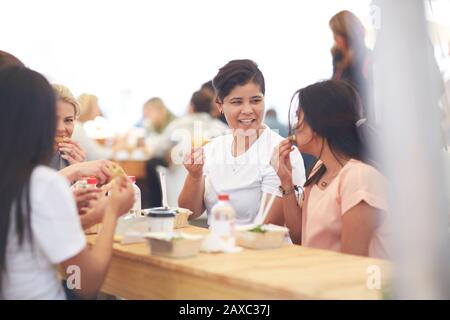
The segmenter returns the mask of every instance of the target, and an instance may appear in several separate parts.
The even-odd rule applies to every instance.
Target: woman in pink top
[[[281,181],[280,189],[283,194],[283,214],[268,216],[265,222],[288,226],[293,243],[311,247],[332,250],[350,254],[383,258],[389,258],[386,244],[388,233],[386,229],[386,198],[384,192],[384,177],[374,166],[373,155],[369,152],[367,140],[372,130],[365,120],[360,118],[361,110],[360,98],[351,86],[342,81],[330,80],[311,85],[297,91],[294,95],[299,103],[296,109],[295,136],[281,142],[272,159],[272,164]],[[304,192],[292,183],[289,155],[295,144],[301,152],[314,155],[318,160],[304,185]],[[299,189],[300,196],[294,191]]]

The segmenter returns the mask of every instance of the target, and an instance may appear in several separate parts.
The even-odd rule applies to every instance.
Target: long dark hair
[[[361,102],[357,93],[351,85],[344,81],[334,80],[328,80],[310,85],[295,92],[292,101],[297,100],[297,105],[295,108],[295,117],[298,119],[301,110],[304,114],[304,120],[316,134],[326,139],[331,151],[337,160],[342,157],[348,159],[356,159],[377,167],[377,162],[372,151],[371,144],[376,140],[376,133],[374,128],[369,126],[365,119],[361,119]],[[326,167],[322,164],[318,170],[305,182],[305,186],[318,182],[326,171]],[[289,122],[290,134],[294,133],[290,116]],[[314,165],[309,168],[307,178]],[[291,109],[293,104],[291,101]]]
[[[9,66],[0,69],[0,166],[1,170],[0,191],[0,297],[2,289],[2,277],[6,271],[6,251],[9,231],[12,221],[16,229],[12,231],[18,235],[19,245],[23,244],[25,236],[32,242],[31,223],[30,178],[33,170],[37,165],[48,164],[53,153],[53,139],[55,134],[56,118],[56,102],[53,90],[47,80],[40,74],[27,68],[19,66]]]

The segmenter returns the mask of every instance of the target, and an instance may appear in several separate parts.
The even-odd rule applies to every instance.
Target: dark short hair
[[[209,90],[213,92],[215,91],[214,88],[212,81],[211,79],[210,81],[208,81],[202,84],[200,90]]]
[[[199,90],[199,91],[194,92],[191,98],[190,102],[193,108],[194,112],[198,113],[202,112],[209,113],[211,112],[212,104],[213,99],[210,94],[209,94],[203,90]]]
[[[221,68],[213,80],[213,86],[215,90],[217,98],[221,101],[237,86],[242,86],[252,82],[260,86],[261,93],[265,94],[265,82],[263,74],[259,69],[256,63],[251,60],[245,59],[241,60],[233,60],[229,62]]]
[[[14,65],[23,67],[24,65],[18,58],[11,54],[7,52],[3,51],[0,50],[0,68],[7,66]]]

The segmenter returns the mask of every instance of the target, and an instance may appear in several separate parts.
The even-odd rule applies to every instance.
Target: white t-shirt
[[[24,243],[19,247],[18,239],[13,218],[9,229],[9,233],[6,251],[6,265],[7,271],[2,276],[2,294],[4,299],[66,299],[57,271],[55,266],[79,253],[86,247],[86,240],[81,226],[74,199],[69,187],[69,182],[52,169],[43,166],[39,166],[34,169],[31,178],[30,197],[31,209],[31,226],[33,241],[31,245],[25,232]]]
[[[211,210],[218,200],[218,194],[227,193],[230,197],[230,202],[236,213],[236,224],[253,224],[258,213],[263,193],[273,194],[277,196],[281,196],[279,189],[280,181],[275,171],[270,164],[270,160],[275,147],[284,139],[279,135],[267,127],[260,136],[245,153],[237,157],[232,156],[232,149],[233,135],[229,134],[216,138],[204,147],[205,159],[203,170],[205,178],[205,188],[204,201],[208,216],[208,223]],[[299,151],[296,147],[290,156],[293,172],[293,182],[297,185],[304,185],[305,179],[303,160]]]
[[[90,161],[102,159],[110,159],[113,153],[111,148],[107,148],[101,145],[94,140],[90,138],[84,128],[84,124],[78,121],[75,121],[75,125],[74,130],[72,136],[72,140],[78,142],[82,148],[86,153],[86,160]]]

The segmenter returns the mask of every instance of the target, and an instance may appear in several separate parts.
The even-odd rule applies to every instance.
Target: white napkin
[[[147,241],[140,235],[147,233],[149,229],[148,221],[146,217],[137,217],[129,215],[121,217],[118,221],[115,233],[117,235],[122,236],[121,244],[126,244],[142,242]]]
[[[201,250],[202,252],[213,253],[217,253],[221,252],[228,253],[234,253],[242,251],[242,248],[234,245],[230,245],[230,244],[224,241],[216,234],[211,232],[203,241],[202,243]]]

